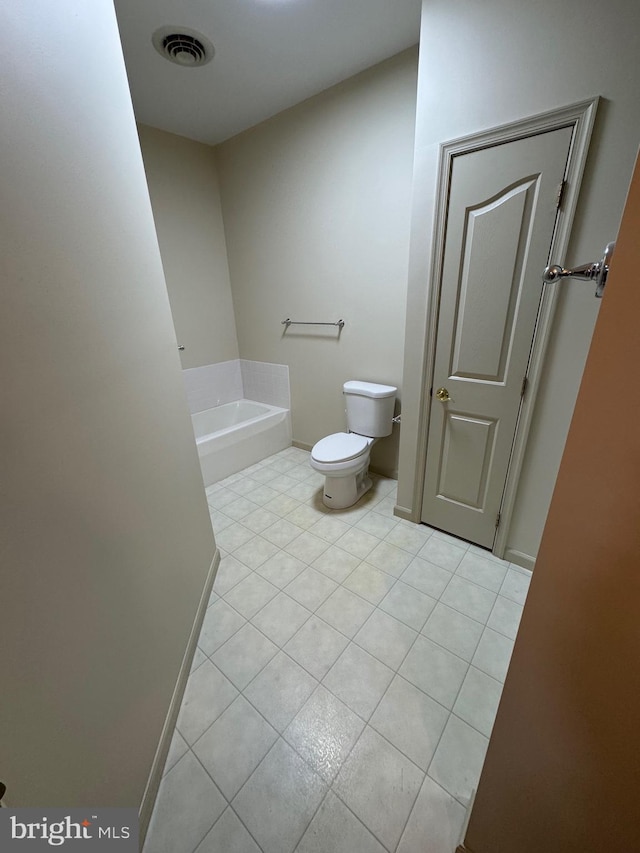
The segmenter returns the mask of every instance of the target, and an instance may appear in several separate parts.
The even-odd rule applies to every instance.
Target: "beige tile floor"
[[[529,573],[448,535],[394,518],[395,481],[376,477],[373,489],[352,509],[330,512],[321,503],[322,478],[309,467],[307,452],[289,448],[207,489],[213,527],[223,556],[205,619],[145,846],[146,853],[448,853],[455,849],[468,803],[477,783],[529,583]]]

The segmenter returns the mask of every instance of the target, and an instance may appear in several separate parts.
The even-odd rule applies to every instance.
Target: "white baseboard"
[[[473,788],[471,796],[468,804],[466,807],[466,811],[460,833],[457,851],[463,850],[467,851],[464,845],[464,840],[466,836],[467,830],[475,800],[477,789]]]
[[[415,517],[412,509],[410,508],[399,505],[394,505],[393,515],[402,519],[416,523],[420,523],[420,519]]]
[[[535,565],[535,558],[522,552],[518,551],[514,549],[506,548],[503,559],[531,572],[533,572]]]
[[[176,683],[149,776],[139,809],[140,831],[140,850],[142,848],[162,777],[164,767],[187,682],[205,614],[220,561],[220,551],[216,548],[207,576]]]

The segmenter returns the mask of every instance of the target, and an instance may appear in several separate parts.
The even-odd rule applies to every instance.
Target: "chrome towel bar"
[[[339,327],[341,330],[344,326],[346,322],[342,319],[340,319],[336,322],[318,322],[298,321],[294,321],[289,318],[287,318],[280,323],[288,328],[291,325],[312,325],[335,326]]]

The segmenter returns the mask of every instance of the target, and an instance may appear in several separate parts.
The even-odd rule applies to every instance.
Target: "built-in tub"
[[[210,485],[291,445],[291,423],[290,410],[248,400],[239,400],[191,415],[205,487]]]

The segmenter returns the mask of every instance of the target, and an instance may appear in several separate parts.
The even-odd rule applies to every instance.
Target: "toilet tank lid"
[[[363,396],[374,398],[383,398],[395,396],[397,392],[397,388],[393,386],[372,383],[361,381],[352,380],[344,383],[343,388],[343,392]]]

